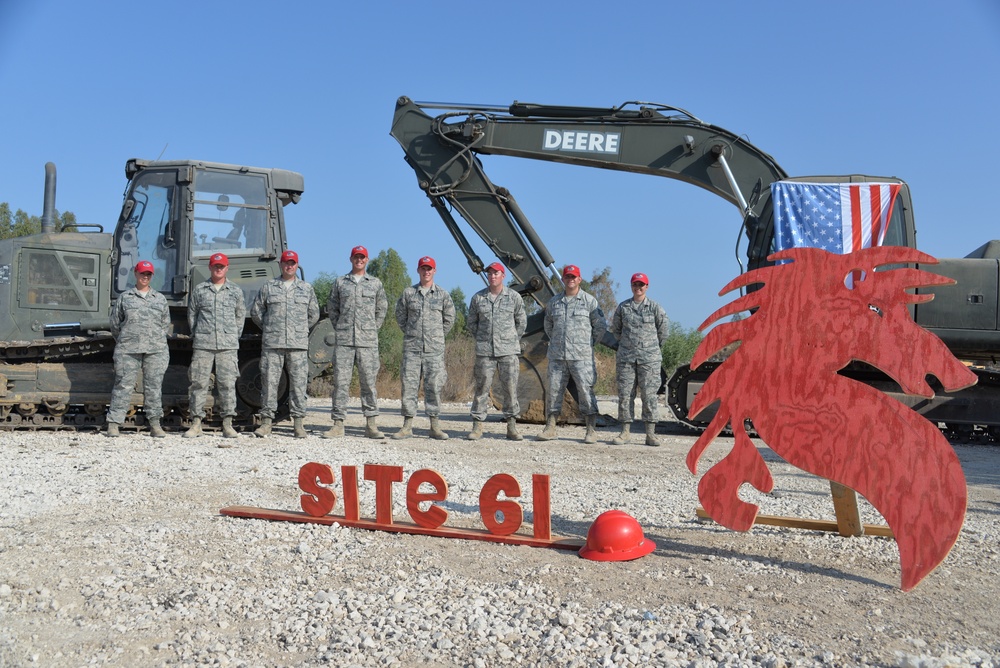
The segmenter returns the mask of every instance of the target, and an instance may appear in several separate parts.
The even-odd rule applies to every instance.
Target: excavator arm
[[[710,191],[737,206],[746,224],[752,259],[765,257],[771,241],[763,238],[763,226],[756,224],[769,198],[769,183],[788,177],[773,158],[737,135],[702,121],[684,110],[660,104],[629,102],[613,108],[572,107],[517,103],[505,107],[419,103],[402,96],[397,101],[391,134],[400,143],[422,189],[465,254],[473,271],[482,272],[485,264],[475,254],[450,212],[455,210],[508,268],[514,281],[513,289],[532,296],[542,307],[554,294],[546,275],[556,275],[553,258],[509,191],[492,183],[484,171],[478,155],[502,155],[661,176],[683,181]]]
[[[735,205],[744,219],[752,265],[766,257],[770,242],[757,222],[769,197],[769,183],[787,176],[771,157],[737,135],[702,121],[684,110],[660,104],[629,102],[613,108],[570,107],[517,103],[507,107],[418,103],[402,96],[397,101],[391,134],[399,142],[421,188],[464,253],[473,272],[482,273],[486,264],[475,252],[453,215],[455,211],[508,268],[512,288],[544,307],[555,294],[551,278],[560,278],[553,257],[508,190],[491,182],[478,156],[495,154],[660,176],[680,180],[710,191]],[[542,313],[530,318],[524,339],[519,392],[524,420],[544,421],[544,398],[547,391],[545,361],[547,346],[542,330]],[[568,420],[579,419],[573,401],[566,401],[563,417]],[[577,389],[569,388],[573,400]]]

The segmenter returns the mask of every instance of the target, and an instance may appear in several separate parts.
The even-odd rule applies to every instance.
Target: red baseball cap
[[[367,250],[364,246],[358,245],[360,246],[356,246],[352,249],[349,257],[352,258],[356,255],[360,254],[367,258],[370,257]]]
[[[566,265],[564,268],[562,273],[563,277],[569,276],[573,276],[578,278],[582,276],[581,275],[579,267],[572,265]]]
[[[428,256],[423,256],[418,261],[418,268],[425,266],[429,266],[436,269],[436,263],[434,259]]]
[[[220,265],[228,266],[229,262],[228,257],[224,254],[219,253],[212,255],[209,259],[209,265],[212,266],[216,265]]]
[[[299,260],[299,258],[296,252],[291,250],[285,250],[282,254],[280,258],[280,262],[293,261],[297,264]]]
[[[640,282],[648,286],[649,282],[648,277],[643,273],[634,273],[631,278],[630,283]]]
[[[489,270],[491,269],[505,275],[505,268],[500,262],[495,262],[491,264],[485,269]]]
[[[155,273],[153,264],[151,262],[144,260],[138,262],[135,268],[135,273]]]

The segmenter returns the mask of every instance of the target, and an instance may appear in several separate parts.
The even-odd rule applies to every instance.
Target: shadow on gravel
[[[675,559],[682,558],[693,561],[705,562],[708,557],[738,561],[749,561],[766,566],[771,564],[776,565],[783,569],[811,575],[824,574],[839,580],[847,580],[888,590],[894,590],[895,586],[832,567],[821,566],[811,563],[792,560],[778,560],[772,557],[750,554],[716,546],[691,544],[656,533],[645,532],[645,536],[656,542],[657,548],[651,555]]]
[[[706,563],[709,557],[728,560],[754,562],[765,566],[773,564],[785,570],[811,575],[824,574],[839,580],[847,580],[888,590],[894,590],[896,586],[835,568],[816,565],[812,563],[793,560],[779,560],[770,556],[756,555],[708,544],[717,539],[720,533],[735,533],[726,531],[716,525],[704,524],[692,519],[688,526],[683,527],[680,531],[695,539],[700,535],[706,537],[706,545],[689,542],[661,533],[655,527],[651,530],[644,529],[644,535],[656,544],[656,549],[648,558],[662,557],[675,561]],[[569,520],[553,516],[552,521],[552,532],[562,537],[586,539],[589,528],[589,523]],[[525,513],[525,520],[529,521],[529,513]]]

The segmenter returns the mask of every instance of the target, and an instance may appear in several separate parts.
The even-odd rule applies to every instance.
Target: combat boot
[[[381,439],[385,437],[383,433],[378,428],[376,424],[376,416],[368,416],[366,419],[366,424],[365,437],[373,439]]]
[[[119,424],[112,422],[107,422],[106,435],[108,437],[119,437],[120,435]]]
[[[263,438],[271,435],[272,431],[272,418],[266,417],[262,418],[262,422],[260,426],[253,432],[256,437]]]
[[[293,420],[293,437],[299,439],[306,438],[307,434],[306,430],[304,426],[304,418],[300,417],[294,417]]]
[[[331,428],[323,434],[322,438],[329,439],[343,437],[345,433],[344,428],[344,420],[340,419],[335,419]]]
[[[443,431],[440,427],[440,420],[438,416],[430,416],[430,428],[429,435],[432,439],[439,440],[448,440],[449,438],[448,434]]]
[[[662,446],[661,442],[655,434],[655,430],[656,422],[646,422],[645,425],[646,438],[645,443],[648,446]]]
[[[507,430],[506,439],[514,441],[521,441],[523,438],[517,429],[516,417],[509,417],[507,420]]]
[[[472,429],[466,438],[473,441],[481,439],[483,436],[483,422],[479,420],[473,420],[473,425]]]
[[[184,433],[184,438],[195,438],[200,436],[202,432],[201,418],[196,417],[193,420],[191,427]]]
[[[597,443],[597,434],[596,430],[597,414],[593,414],[585,416],[586,424],[586,429],[584,443],[589,444]]]
[[[628,443],[630,436],[630,421],[623,421],[621,424],[621,432],[610,442],[614,445],[623,445]]]
[[[552,439],[556,438],[556,422],[557,416],[554,414],[549,414],[546,419],[546,423],[544,428],[537,438],[537,440],[542,441],[552,440]]]
[[[149,424],[150,436],[153,438],[165,438],[166,435],[160,424],[160,419],[149,419]]]
[[[404,417],[402,428],[391,437],[395,440],[401,440],[413,437],[412,428],[413,417]]]
[[[233,426],[233,418],[230,416],[223,418],[222,429],[222,433],[224,438],[237,438],[238,434]]]

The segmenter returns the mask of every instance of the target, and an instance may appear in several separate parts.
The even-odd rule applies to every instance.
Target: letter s
[[[301,466],[298,477],[299,488],[306,494],[301,495],[300,500],[302,510],[313,517],[321,517],[330,513],[334,508],[336,501],[336,495],[333,489],[322,487],[318,483],[331,486],[336,480],[332,469],[329,465],[311,462]]]

